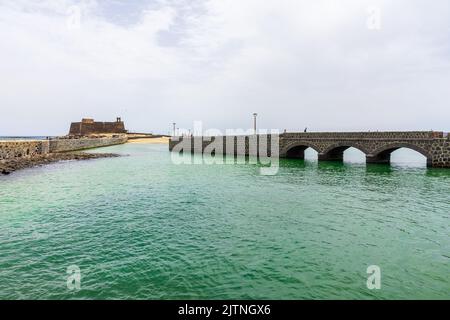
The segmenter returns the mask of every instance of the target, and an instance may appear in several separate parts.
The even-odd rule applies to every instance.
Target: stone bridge
[[[392,152],[400,148],[406,148],[414,150],[420,153],[426,157],[428,166],[433,167],[450,167],[450,136],[446,135],[442,132],[427,132],[417,131],[415,132],[355,132],[313,133],[289,133],[281,134],[279,142],[280,148],[280,157],[293,158],[304,158],[304,152],[306,148],[311,148],[318,152],[318,157],[319,161],[342,161],[344,151],[351,147],[355,148],[363,152],[366,156],[366,163],[389,163]]]
[[[285,133],[277,135],[278,139],[278,151],[271,147],[274,143],[273,136],[268,135],[226,136],[223,143],[216,144],[213,153],[251,155],[260,154],[259,149],[262,139],[267,139],[264,144],[269,146],[269,154],[276,155],[277,154],[281,157],[303,159],[305,149],[311,148],[318,152],[318,161],[342,161],[345,150],[351,147],[358,149],[365,154],[367,163],[389,163],[392,152],[400,148],[406,148],[414,150],[425,156],[429,167],[443,167],[450,168],[450,135],[441,132],[427,131],[411,131],[409,132],[322,132],[300,133]],[[220,137],[173,137],[168,145],[171,151],[177,144],[184,140],[186,151],[197,152],[211,152],[210,145]],[[257,151],[252,150],[252,141],[257,141]],[[231,138],[231,143],[225,142],[225,140],[230,141]],[[194,142],[200,140],[199,144]]]

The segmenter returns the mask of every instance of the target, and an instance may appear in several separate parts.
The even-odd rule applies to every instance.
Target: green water
[[[62,163],[20,171],[0,178],[0,299],[223,299],[227,298],[264,299],[350,299],[450,298],[450,170],[426,169],[424,159],[409,159],[409,154],[392,166],[365,165],[359,154],[346,155],[346,163],[319,163],[313,160],[282,160],[277,176],[261,176],[256,165],[246,164],[224,165],[174,165],[165,145],[130,145],[102,148],[97,151],[124,153],[126,157]],[[368,290],[366,269],[370,264],[381,267],[381,290]],[[68,290],[66,269],[73,264],[81,269],[81,290]]]

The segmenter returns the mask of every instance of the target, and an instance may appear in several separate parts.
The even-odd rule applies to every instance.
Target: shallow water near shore
[[[426,169],[424,160],[411,153],[399,151],[392,166],[365,164],[361,155],[350,150],[344,163],[318,162],[312,157],[305,160],[281,160],[278,175],[261,177],[258,166],[249,164],[219,165],[174,165],[166,145],[127,144],[95,150],[99,152],[122,153],[127,157],[65,162],[19,171],[9,176],[0,176],[0,299],[347,299],[450,299],[450,169]],[[366,285],[368,265],[378,265],[381,269],[381,290],[369,290]],[[67,289],[67,267],[77,265],[81,271],[81,291]]]

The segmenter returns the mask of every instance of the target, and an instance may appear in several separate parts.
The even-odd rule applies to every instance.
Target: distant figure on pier
[[[305,134],[307,131],[307,127],[305,127],[304,132]]]

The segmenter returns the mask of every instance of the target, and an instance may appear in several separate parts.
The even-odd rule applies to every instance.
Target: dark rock
[[[117,154],[105,153],[95,153],[73,152],[68,152],[66,153],[53,153],[41,155],[38,155],[26,158],[16,158],[8,160],[2,160],[0,163],[0,173],[6,175],[16,170],[20,170],[20,169],[48,164],[60,161],[79,160],[85,160],[94,159],[116,157],[121,156]]]

